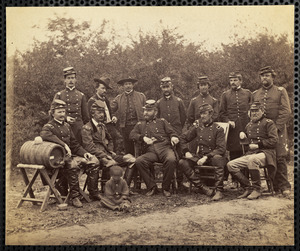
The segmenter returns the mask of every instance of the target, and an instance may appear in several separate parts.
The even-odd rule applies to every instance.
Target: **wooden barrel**
[[[26,141],[22,146],[20,150],[20,158],[22,163],[25,164],[36,164],[43,165],[48,168],[58,168],[63,163],[65,155],[65,151],[63,147],[57,144],[50,142],[43,141],[43,142],[38,144],[37,145],[35,141]]]

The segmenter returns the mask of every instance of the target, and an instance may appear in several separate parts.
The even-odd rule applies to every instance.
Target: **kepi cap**
[[[275,71],[270,67],[272,66],[268,66],[261,68],[259,72],[259,75],[261,75],[265,73],[271,73],[275,76],[276,75]]]
[[[264,108],[262,104],[258,101],[255,101],[255,102],[251,104],[250,109],[251,110],[260,110],[258,109],[264,110]]]
[[[229,78],[241,78],[242,76],[240,72],[236,71],[237,72],[232,72],[229,74]]]
[[[100,83],[104,85],[107,89],[113,89],[109,86],[110,80],[108,77],[101,77],[99,78],[94,78],[94,82],[96,83],[97,87],[98,87]]]
[[[68,67],[64,69],[63,70],[64,76],[71,75],[72,74],[76,74],[76,73],[73,67]]]
[[[156,109],[156,101],[154,100],[147,100],[145,106],[143,106],[143,109],[148,110]]]
[[[212,106],[206,103],[202,104],[199,106],[199,112],[200,114],[207,111],[213,111],[213,110]]]
[[[62,108],[66,108],[66,103],[63,101],[58,99],[54,99],[51,104],[51,105],[50,109],[53,110]]]
[[[101,111],[105,111],[105,106],[104,102],[100,100],[96,100],[91,106],[90,111],[95,110]]]
[[[197,84],[208,84],[210,86],[211,85],[209,80],[207,76],[202,76],[198,77],[198,79]]]
[[[118,85],[122,85],[127,82],[133,83],[133,84],[137,82],[138,80],[131,77],[129,77],[118,81],[117,83]]]

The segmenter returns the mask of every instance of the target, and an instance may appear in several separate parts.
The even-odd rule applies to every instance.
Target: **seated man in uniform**
[[[118,155],[113,152],[113,142],[111,137],[104,123],[105,119],[105,104],[101,100],[97,100],[90,106],[91,121],[84,125],[82,129],[82,137],[83,147],[97,157],[105,168],[107,168],[118,163],[120,164],[122,163],[128,167],[125,174],[127,184],[130,186],[135,170],[135,164],[134,166],[135,158],[130,154],[124,155]]]
[[[65,167],[61,170],[60,175],[63,181],[65,178],[68,182],[62,182],[60,183],[66,187],[57,190],[67,192],[67,185],[69,185],[70,193],[70,200],[75,207],[82,207],[82,203],[79,199],[80,195],[79,190],[79,184],[78,177],[80,169],[79,165],[82,163],[85,164],[89,162],[94,164],[94,166],[99,165],[99,161],[91,154],[86,151],[77,141],[69,124],[65,122],[66,116],[66,103],[61,100],[54,100],[51,105],[50,112],[52,119],[48,123],[44,125],[40,133],[43,140],[48,141],[59,144],[65,148],[67,155],[67,159],[65,163]],[[94,172],[91,171],[87,173],[89,182],[88,183],[88,189],[90,196],[96,199],[100,199],[98,192],[98,178]],[[73,155],[84,157],[85,158],[71,157]]]
[[[190,181],[204,193],[210,197],[214,191],[200,182],[200,178],[196,176],[193,167],[197,165],[209,165],[217,167],[215,175],[216,176],[215,187],[216,192],[212,200],[218,200],[222,199],[223,182],[224,174],[224,169],[226,162],[224,155],[226,150],[224,130],[213,121],[212,117],[213,113],[213,107],[206,103],[199,106],[200,119],[188,131],[181,135],[180,140],[183,154],[186,158],[179,161],[179,167]],[[197,138],[198,146],[199,151],[194,155],[189,152],[187,143]]]
[[[136,142],[142,143],[142,150],[143,154],[136,159],[136,164],[141,176],[146,184],[148,191],[145,195],[151,196],[157,192],[157,187],[153,178],[150,174],[150,168],[154,162],[162,162],[164,166],[162,188],[164,196],[169,197],[171,196],[170,189],[171,182],[174,177],[174,172],[177,165],[177,160],[174,152],[171,146],[175,146],[179,141],[177,134],[168,122],[162,118],[156,118],[157,112],[156,104],[155,100],[148,100],[143,108],[144,108],[144,115],[145,121],[139,122],[136,124],[129,137]]]
[[[237,198],[258,199],[261,195],[261,189],[260,172],[259,168],[267,165],[276,169],[276,145],[278,141],[278,135],[276,126],[273,121],[264,117],[264,108],[260,102],[254,102],[250,108],[250,122],[245,126],[246,134],[243,132],[239,133],[242,140],[247,140],[249,144],[249,149],[244,156],[233,160],[227,163],[228,169],[232,176],[245,187],[245,192]],[[248,168],[251,179],[251,183],[245,175],[240,171],[245,168]]]

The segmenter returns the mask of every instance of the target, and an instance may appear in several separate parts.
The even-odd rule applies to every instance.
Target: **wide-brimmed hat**
[[[116,83],[119,85],[122,85],[127,82],[133,83],[133,84],[137,82],[138,80],[131,77],[127,77],[127,78],[120,80]]]
[[[113,89],[109,86],[110,80],[108,77],[101,77],[99,78],[94,78],[94,82],[96,83],[96,88],[98,88],[99,84],[103,84],[107,89]]]

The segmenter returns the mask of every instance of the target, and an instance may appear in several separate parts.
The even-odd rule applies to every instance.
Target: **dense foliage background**
[[[175,94],[182,98],[187,106],[191,98],[197,95],[196,78],[202,74],[208,75],[212,83],[210,92],[214,97],[219,99],[222,92],[228,88],[228,73],[239,69],[243,76],[243,87],[253,91],[259,88],[258,70],[263,66],[271,65],[277,73],[275,81],[278,86],[283,86],[287,89],[293,108],[293,64],[293,44],[289,43],[285,35],[276,36],[265,33],[259,34],[251,39],[244,39],[237,36],[232,44],[222,45],[222,49],[210,53],[201,45],[186,42],[183,36],[177,33],[176,29],[167,28],[162,30],[160,34],[144,34],[141,30],[138,39],[132,39],[131,45],[125,46],[118,44],[113,35],[109,40],[103,35],[107,31],[106,20],[96,32],[91,30],[88,22],[78,23],[73,19],[56,17],[48,22],[48,38],[47,42],[36,41],[33,49],[23,53],[17,52],[13,57],[8,58],[7,73],[7,116],[8,142],[12,144],[12,165],[17,164],[21,145],[27,140],[31,140],[38,135],[41,128],[48,118],[47,113],[54,94],[64,88],[62,68],[73,66],[77,72],[77,88],[86,94],[87,98],[94,94],[93,78],[105,75],[110,77],[113,90],[108,93],[111,99],[121,91],[115,82],[129,75],[139,79],[136,89],[145,93],[146,97],[156,99],[160,98],[159,79],[165,76],[171,76],[175,87]],[[291,119],[288,128],[292,147],[293,143],[293,119]]]

